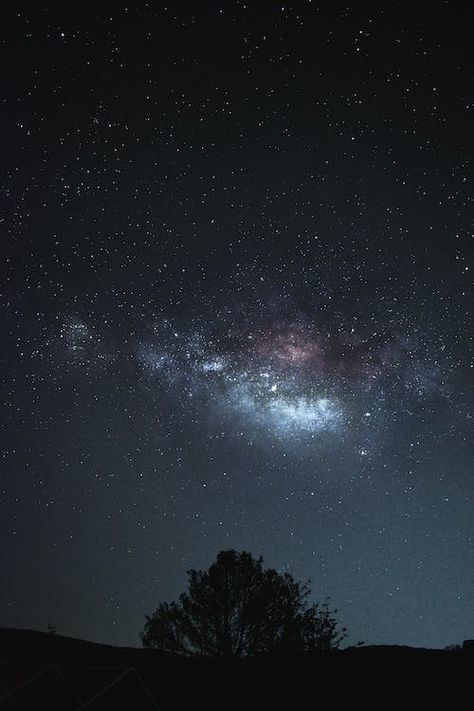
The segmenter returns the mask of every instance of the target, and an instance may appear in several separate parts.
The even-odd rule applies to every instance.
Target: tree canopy
[[[230,550],[218,553],[216,561],[206,571],[192,570],[188,571],[188,591],[181,594],[177,602],[161,603],[151,617],[146,615],[146,623],[140,636],[144,646],[185,656],[241,657],[273,652],[328,650],[337,648],[345,637],[345,628],[339,629],[335,616],[336,610],[331,610],[327,600],[322,603],[309,603],[310,590],[308,584],[298,582],[288,573],[280,573],[272,569],[263,569],[263,558],[254,559],[250,553]]]

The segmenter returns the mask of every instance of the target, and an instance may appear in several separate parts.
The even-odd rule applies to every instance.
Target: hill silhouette
[[[63,711],[86,709],[160,709],[164,711],[176,711],[197,706],[209,709],[237,708],[292,709],[317,707],[327,696],[337,703],[362,702],[369,705],[397,699],[406,703],[416,695],[450,704],[469,687],[474,651],[468,648],[450,651],[394,646],[371,646],[321,653],[264,656],[248,659],[188,659],[153,650],[112,646],[30,630],[0,629],[0,709],[57,709]]]

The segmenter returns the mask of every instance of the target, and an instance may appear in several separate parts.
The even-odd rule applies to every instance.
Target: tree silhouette
[[[337,610],[330,610],[327,600],[322,604],[308,604],[309,585],[296,582],[290,574],[263,568],[263,558],[254,559],[249,552],[220,551],[216,560],[207,571],[188,571],[188,591],[182,594],[177,602],[160,604],[152,616],[146,616],[146,624],[140,635],[144,646],[188,656],[244,657],[266,652],[286,652],[336,649],[345,637],[345,628],[339,629],[334,615]]]

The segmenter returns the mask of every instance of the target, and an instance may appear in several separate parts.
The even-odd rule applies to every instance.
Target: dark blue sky
[[[245,549],[264,557],[266,564],[310,581],[315,600],[331,596],[354,642],[442,646],[474,636],[472,385],[472,53],[468,4],[440,2],[401,8],[398,3],[301,3],[201,2],[50,5],[6,13],[1,33],[2,173],[2,459],[0,530],[3,581],[0,593],[0,625],[45,629],[50,621],[63,633],[111,643],[136,644],[147,612],[184,590],[187,569],[207,567],[220,549]]]

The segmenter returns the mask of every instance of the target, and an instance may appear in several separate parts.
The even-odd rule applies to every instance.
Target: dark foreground
[[[474,653],[469,649],[449,651],[394,647],[365,647],[337,652],[286,657],[266,657],[237,661],[209,660],[185,660],[150,650],[112,647],[70,638],[25,630],[0,629],[0,711],[40,709],[64,711],[119,709],[175,711],[197,708],[205,710],[224,709],[266,710],[281,709],[315,709],[330,705],[362,703],[366,708],[378,708],[394,704],[398,707],[418,705],[434,702],[453,708],[465,706],[462,697],[467,691],[470,700],[470,680],[474,670]]]

